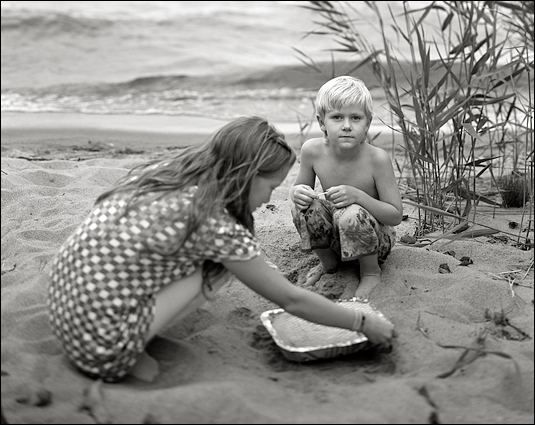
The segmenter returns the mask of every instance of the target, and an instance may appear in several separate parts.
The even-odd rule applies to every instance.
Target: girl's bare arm
[[[318,294],[292,284],[279,272],[270,267],[260,256],[248,261],[232,261],[224,262],[225,267],[247,286],[260,295],[273,302],[288,312],[309,321],[323,325],[351,329],[354,323],[355,315],[353,311],[340,306],[324,297]],[[394,334],[393,326],[371,314],[366,320],[363,331],[373,343],[381,345],[389,345]]]

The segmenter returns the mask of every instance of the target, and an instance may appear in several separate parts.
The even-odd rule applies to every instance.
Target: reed
[[[421,234],[441,229],[445,231],[467,220],[482,202],[496,209],[507,204],[511,188],[503,189],[504,175],[522,176],[507,182],[522,188],[524,215],[531,226],[533,215],[533,66],[534,2],[514,1],[469,1],[465,2],[449,1],[426,2],[423,7],[412,10],[408,3],[420,5],[424,2],[404,2],[401,16],[395,15],[389,4],[372,1],[314,1],[302,6],[317,13],[316,28],[305,36],[333,37],[338,47],[332,51],[343,55],[352,65],[344,73],[354,75],[363,67],[370,67],[385,93],[391,120],[384,123],[392,130],[393,149],[395,135],[403,140],[401,164],[396,160],[401,184],[406,187],[405,198],[410,200],[421,209]],[[359,10],[363,7],[369,7],[374,13],[382,45],[375,47],[361,31]],[[295,49],[301,62],[319,72],[324,71],[307,53]],[[428,21],[433,16],[441,28],[432,27]],[[386,14],[392,19],[389,27],[385,23]],[[332,74],[335,70],[333,57]],[[410,52],[408,57],[402,52]]]

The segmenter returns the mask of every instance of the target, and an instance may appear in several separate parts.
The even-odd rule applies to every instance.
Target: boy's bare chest
[[[370,161],[359,160],[345,163],[329,159],[314,165],[315,172],[321,183],[323,189],[326,190],[330,187],[340,185],[350,185],[363,190],[373,196],[376,192],[373,171],[373,167]]]

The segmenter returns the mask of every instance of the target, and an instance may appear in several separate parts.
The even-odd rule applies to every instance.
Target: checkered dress
[[[206,259],[221,263],[225,260],[245,261],[260,255],[260,245],[252,234],[225,211],[208,220],[185,240],[185,231],[191,211],[191,201],[196,191],[194,187],[181,193],[173,192],[156,201],[136,207],[124,215],[126,203],[125,194],[116,194],[95,206],[83,223],[65,242],[54,259],[50,273],[48,296],[49,313],[53,330],[62,343],[70,359],[85,373],[109,381],[120,379],[131,370],[147,342],[145,337],[153,319],[155,302],[153,295],[166,285],[192,274]]]

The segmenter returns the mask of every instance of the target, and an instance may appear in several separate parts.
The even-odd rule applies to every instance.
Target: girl
[[[150,382],[158,373],[158,363],[144,351],[148,342],[172,321],[185,317],[221,288],[232,273],[247,286],[292,314],[317,323],[361,331],[375,344],[389,345],[394,332],[392,326],[379,318],[341,307],[320,295],[293,285],[262,258],[259,243],[254,234],[253,211],[271,198],[271,193],[285,178],[296,157],[283,135],[265,120],[258,117],[243,117],[230,122],[214,134],[205,144],[184,149],[173,157],[136,167],[113,188],[100,196],[88,217],[61,247],[53,263],[48,295],[49,312],[54,333],[61,341],[70,359],[86,374],[112,383],[128,374]]]

